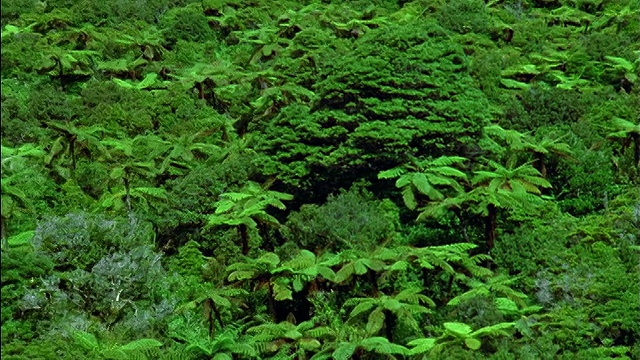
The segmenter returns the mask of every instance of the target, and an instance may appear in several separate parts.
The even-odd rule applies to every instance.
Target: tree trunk
[[[453,211],[457,218],[459,219],[461,227],[462,227],[463,235],[465,239],[465,242],[470,243],[470,239],[468,235],[467,228],[467,226],[462,216],[460,209],[453,209]]]
[[[195,86],[198,92],[198,95],[199,99],[205,99],[204,88],[204,87],[203,83],[196,83],[196,85]]]
[[[241,238],[242,248],[242,254],[246,256],[249,252],[249,247],[248,230],[246,225],[244,224],[240,224],[238,228],[239,234]]]
[[[636,168],[640,176],[640,134],[638,134],[634,133],[633,135],[632,133],[632,138],[634,145],[634,160]]]
[[[490,251],[493,249],[496,237],[497,219],[497,210],[494,204],[489,204],[487,208],[488,210],[488,214],[485,219],[485,236],[488,249]]]
[[[268,308],[272,318],[272,321],[277,322],[278,318],[278,314],[275,305],[274,295],[273,291],[273,287],[269,280],[268,289]]]
[[[546,179],[547,175],[547,171],[544,156],[544,154],[540,153],[536,153],[536,159],[534,163],[536,169],[541,173],[542,177]]]
[[[388,310],[384,310],[385,320],[384,319],[385,325],[385,335],[389,342],[393,342],[393,331],[395,327],[396,323],[395,315],[389,311]]]
[[[6,233],[5,222],[5,218],[4,216],[0,216],[0,230],[2,246],[3,251],[8,251],[9,246],[8,245],[8,241]]]
[[[132,208],[130,192],[130,184],[127,175],[125,174],[123,178],[123,182],[125,187],[125,200],[127,208],[127,211],[129,215],[132,213]]]
[[[372,287],[372,296],[376,298],[380,296],[380,293],[377,281],[376,273],[373,271],[369,269],[367,274],[368,280]]]
[[[76,137],[74,134],[69,140],[69,152],[71,157],[72,165],[72,171],[75,171],[76,169],[76,164],[75,145]]]

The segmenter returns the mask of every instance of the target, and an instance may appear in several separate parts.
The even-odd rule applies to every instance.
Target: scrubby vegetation
[[[638,0],[372,0],[230,0],[66,1],[7,0],[2,2],[2,358],[13,359],[635,359],[640,358],[640,25]]]

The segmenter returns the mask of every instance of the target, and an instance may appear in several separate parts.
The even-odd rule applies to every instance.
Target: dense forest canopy
[[[576,359],[640,359],[640,2],[636,0],[280,0],[105,0],[7,0],[2,2],[2,215],[2,357],[12,359]]]

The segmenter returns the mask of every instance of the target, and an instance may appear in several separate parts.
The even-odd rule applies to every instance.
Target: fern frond
[[[124,345],[120,346],[120,349],[127,352],[132,351],[146,351],[151,349],[161,347],[163,344],[159,341],[154,339],[150,339],[146,338],[148,339],[143,339],[135,340]]]
[[[396,178],[405,173],[407,171],[403,168],[401,167],[398,167],[383,171],[378,174],[378,179],[391,179]]]
[[[86,350],[91,351],[98,351],[100,347],[97,338],[93,334],[83,331],[73,331],[72,336],[76,342]]]
[[[429,161],[429,166],[434,167],[450,167],[451,165],[460,164],[468,160],[467,158],[458,156],[442,156],[430,162]]]

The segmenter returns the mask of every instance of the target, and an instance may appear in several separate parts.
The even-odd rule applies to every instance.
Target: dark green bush
[[[286,224],[288,231],[287,239],[306,249],[325,251],[337,251],[354,248],[359,249],[368,249],[378,244],[392,239],[395,231],[393,219],[383,209],[381,203],[371,200],[368,196],[352,190],[328,198],[326,203],[320,206],[316,205],[305,205],[298,211],[291,214]]]

